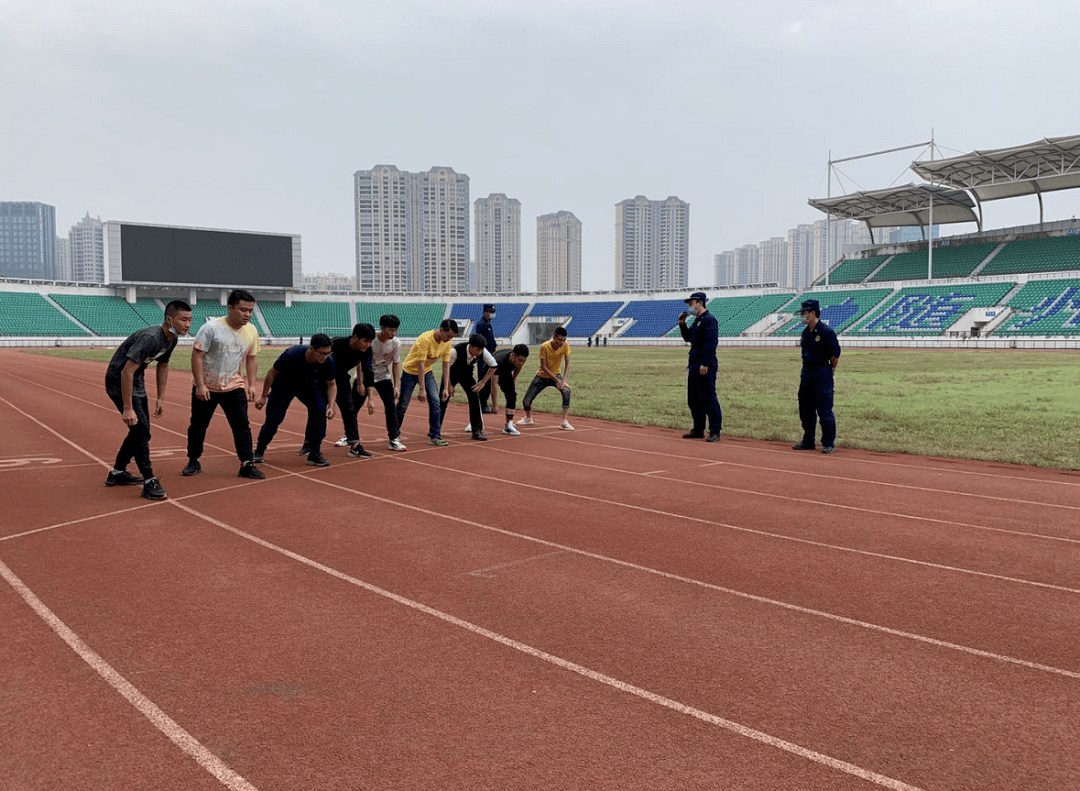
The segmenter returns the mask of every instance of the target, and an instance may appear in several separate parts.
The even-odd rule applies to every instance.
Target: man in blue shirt
[[[822,434],[822,453],[829,454],[834,452],[836,432],[836,424],[833,410],[834,374],[841,352],[836,333],[820,320],[820,305],[817,300],[809,299],[801,303],[800,317],[805,324],[801,337],[802,368],[798,396],[800,418],[804,432],[803,440],[793,445],[795,450],[816,450],[816,422],[820,419]]]
[[[705,439],[706,417],[709,429],[708,442],[719,442],[722,432],[722,411],[716,394],[718,323],[716,319],[706,308],[707,297],[703,292],[696,292],[685,300],[689,310],[680,314],[678,321],[683,340],[690,343],[688,366],[687,391],[687,403],[693,418],[693,428],[683,435],[684,439]],[[686,321],[689,313],[697,317],[691,327],[687,328]]]
[[[484,336],[488,353],[492,355],[496,352],[497,345],[491,321],[496,315],[496,308],[494,304],[484,304],[482,317],[475,327],[475,333]],[[479,400],[482,407],[482,413],[487,414],[492,411],[490,403],[493,387],[489,378],[479,393]],[[483,381],[489,366],[481,359],[477,365],[477,381]]]
[[[311,336],[308,347],[297,345],[285,350],[278,358],[264,380],[261,397],[254,403],[257,410],[266,406],[266,419],[260,431],[254,454],[254,462],[262,463],[267,448],[285,417],[288,408],[294,397],[307,407],[308,415],[304,443],[309,452],[307,464],[320,467],[330,466],[330,462],[321,454],[321,444],[326,432],[326,421],[334,417],[336,392],[335,369],[332,353],[331,339],[322,332]]]

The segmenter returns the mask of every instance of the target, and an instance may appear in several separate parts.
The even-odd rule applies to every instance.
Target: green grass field
[[[835,412],[838,424],[838,447],[959,457],[1080,470],[1080,356],[1076,352],[854,349],[843,352],[836,378]],[[678,348],[611,347],[597,350],[575,345],[569,380],[574,392],[571,414],[680,429],[689,427],[689,413],[685,403],[685,349]],[[718,388],[726,435],[793,442],[801,438],[796,397],[800,366],[797,348],[787,349],[720,349]],[[111,349],[47,349],[38,353],[108,361]],[[537,411],[555,411],[560,403],[554,391],[548,390],[533,404]],[[536,349],[519,378],[519,393],[523,393],[536,367]],[[283,349],[277,348],[260,352],[260,371],[266,371]],[[173,369],[188,369],[190,352],[182,348],[174,355]],[[170,387],[180,387],[175,377]]]

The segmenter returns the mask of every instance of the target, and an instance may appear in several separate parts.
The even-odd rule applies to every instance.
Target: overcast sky
[[[926,141],[932,132],[946,155],[1080,133],[1080,110],[1071,81],[1076,61],[1075,3],[1050,0],[739,2],[671,0],[582,0],[526,3],[515,0],[306,0],[300,3],[271,0],[0,0],[0,200],[35,200],[55,205],[60,235],[87,212],[103,219],[301,234],[304,272],[355,272],[353,172],[385,163],[415,172],[448,165],[471,179],[471,200],[500,192],[522,201],[522,284],[535,288],[535,217],[569,209],[583,222],[584,289],[610,288],[614,281],[614,204],[639,194],[658,200],[674,195],[690,203],[690,285],[712,283],[712,255],[823,217],[805,202],[826,193],[826,160]],[[847,178],[831,194],[909,182],[918,150],[841,166]],[[1034,197],[986,205],[987,228],[1039,221]],[[1079,214],[1080,194],[1047,195],[1047,220]],[[973,232],[969,224],[945,232]]]

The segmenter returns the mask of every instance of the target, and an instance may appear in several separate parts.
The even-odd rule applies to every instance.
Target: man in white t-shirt
[[[192,476],[201,472],[200,458],[203,452],[206,432],[217,406],[221,406],[232,430],[236,452],[241,464],[238,476],[260,480],[266,476],[253,463],[252,437],[248,417],[248,401],[255,401],[255,387],[257,375],[258,332],[250,323],[255,305],[255,298],[245,290],[234,290],[229,294],[226,316],[208,321],[198,330],[192,351],[191,368],[193,377],[192,412],[188,432],[188,464],[182,470],[182,476]]]
[[[396,336],[401,322],[395,314],[382,315],[379,321],[380,328],[370,347],[371,352],[372,380],[366,383],[359,374],[353,384],[353,400],[357,413],[372,394],[373,388],[383,402],[388,439],[388,449],[402,452],[407,449],[400,441],[400,429],[396,407],[400,391],[401,362],[400,351],[402,344]],[[373,409],[369,403],[369,414]]]

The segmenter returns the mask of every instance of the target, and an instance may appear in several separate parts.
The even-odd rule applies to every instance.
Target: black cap
[[[820,305],[818,300],[808,299],[801,303],[800,311],[816,311],[820,312]]]
[[[483,304],[483,312],[496,312],[496,307],[492,304]]]
[[[683,301],[688,303],[692,300],[697,300],[703,303],[703,304],[707,302],[707,298],[705,292],[695,292],[688,298]]]

